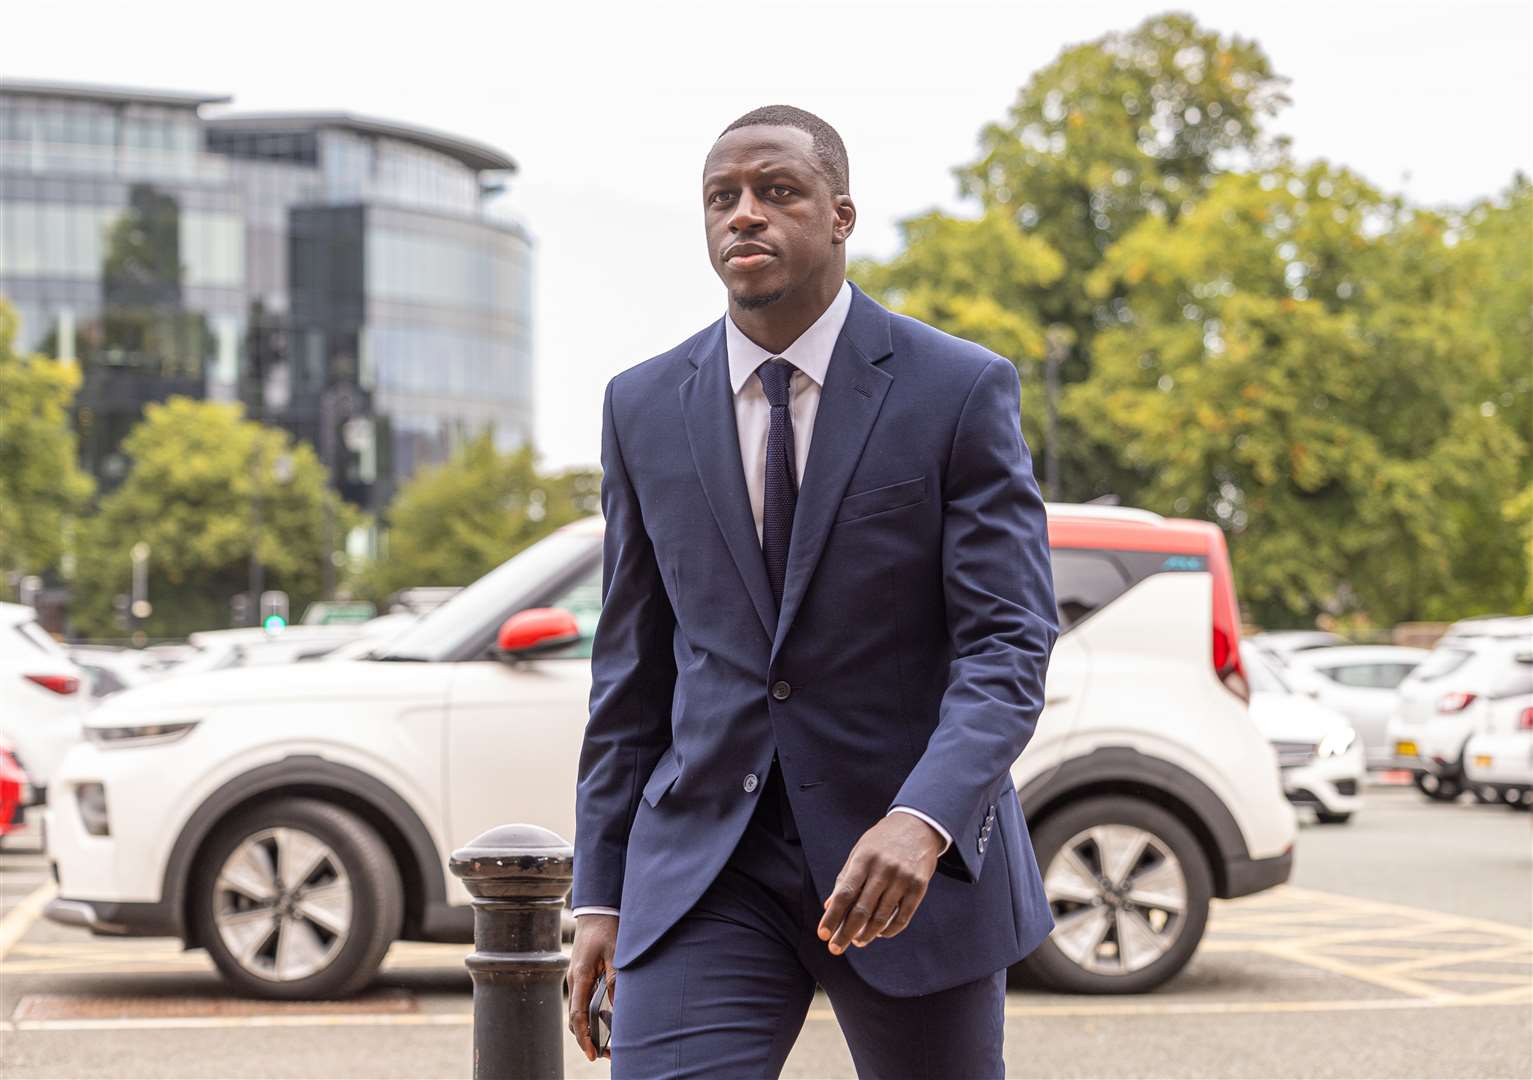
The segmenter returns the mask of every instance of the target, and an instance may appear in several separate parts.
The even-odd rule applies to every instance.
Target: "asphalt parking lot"
[[[1410,788],[1375,787],[1362,813],[1347,827],[1302,826],[1294,882],[1259,896],[1217,904],[1203,945],[1187,970],[1160,991],[1139,997],[1081,998],[1015,990],[1008,997],[1006,1054],[1009,1075],[1022,1077],[1533,1077],[1533,817],[1490,805],[1428,805]],[[374,990],[352,1002],[280,1006],[225,995],[205,956],[162,940],[102,940],[37,918],[51,891],[44,858],[17,845],[0,851],[0,1073],[11,1077],[469,1077],[472,1003],[461,946],[396,945]],[[855,1073],[831,1011],[823,1001],[814,1007],[784,1075],[847,1078]],[[607,1067],[590,1065],[571,1048],[567,1070],[570,1077],[605,1076]]]

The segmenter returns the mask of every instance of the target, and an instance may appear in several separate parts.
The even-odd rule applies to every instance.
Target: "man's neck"
[[[754,343],[772,354],[781,354],[824,314],[834,300],[844,281],[844,274],[828,281],[787,295],[772,304],[756,309],[743,309],[730,298],[729,313],[736,326]]]

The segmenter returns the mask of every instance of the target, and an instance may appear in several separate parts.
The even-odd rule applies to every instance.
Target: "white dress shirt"
[[[795,469],[801,489],[820,397],[833,350],[847,317],[852,299],[851,287],[845,281],[825,312],[781,353],[771,353],[748,338],[726,312],[725,339],[742,465],[759,543],[763,537],[763,496],[766,449],[771,407],[756,371],[760,364],[779,355],[798,369],[791,375],[789,406],[794,438]],[[895,806],[890,812],[906,812],[926,822],[945,839],[944,852],[951,843],[951,835],[931,817],[910,807]],[[572,914],[619,914],[614,908],[581,907]]]

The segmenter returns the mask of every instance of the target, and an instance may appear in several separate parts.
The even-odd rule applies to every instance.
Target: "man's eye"
[[[779,199],[790,197],[793,193],[792,189],[782,185],[774,185],[768,190],[771,197]]]
[[[732,193],[728,192],[715,192],[710,197],[710,202],[716,204],[725,202],[732,198]]]

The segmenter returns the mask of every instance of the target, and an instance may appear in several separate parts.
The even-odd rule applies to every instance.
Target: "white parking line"
[[[36,920],[46,905],[56,894],[56,886],[50,879],[27,895],[9,912],[0,918],[0,960],[4,957]]]

